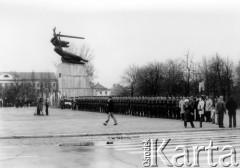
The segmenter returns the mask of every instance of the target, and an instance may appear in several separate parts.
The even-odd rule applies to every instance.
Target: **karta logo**
[[[145,167],[158,167],[158,157],[160,162],[162,162],[165,166],[172,167],[179,167],[186,166],[199,167],[199,159],[200,151],[205,151],[207,152],[206,159],[207,162],[210,167],[216,167],[219,165],[225,167],[234,166],[236,167],[240,164],[236,162],[236,151],[234,147],[229,145],[226,145],[221,148],[221,155],[217,155],[218,157],[218,162],[213,162],[213,151],[218,151],[220,147],[216,146],[213,146],[213,141],[210,141],[208,146],[207,147],[203,146],[192,146],[192,161],[189,160],[189,146],[187,149],[187,147],[183,145],[179,145],[171,152],[177,152],[171,158],[167,157],[164,152],[164,150],[172,139],[164,140],[164,138],[160,146],[158,148],[158,139],[149,139],[144,141],[144,148],[143,146],[144,154],[143,161],[142,165]],[[178,161],[182,158],[184,158],[182,162]],[[183,152],[179,153],[176,151],[181,151]]]

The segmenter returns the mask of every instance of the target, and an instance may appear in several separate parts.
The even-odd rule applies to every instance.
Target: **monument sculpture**
[[[72,38],[85,39],[82,37],[71,36],[65,35],[61,35],[60,32],[57,34],[56,33],[56,26],[53,30],[53,38],[51,39],[51,43],[55,46],[54,51],[62,57],[61,59],[63,63],[81,64],[84,64],[89,61],[82,58],[82,57],[72,53],[66,51],[61,47],[69,47],[69,42],[60,40],[60,37],[65,37]]]
[[[58,35],[56,32],[56,28],[54,28],[53,31],[53,38],[51,39],[51,43],[55,46],[54,50],[57,54],[61,56],[62,63],[58,65],[58,78],[59,90],[62,96],[70,97],[85,96],[90,96],[93,94],[92,91],[89,79],[88,72],[87,74],[85,63],[89,62],[88,61],[80,56],[64,50],[62,49],[69,47],[69,42],[61,40],[60,37],[62,37],[84,39],[83,37],[70,36],[66,35],[61,35],[59,31]]]

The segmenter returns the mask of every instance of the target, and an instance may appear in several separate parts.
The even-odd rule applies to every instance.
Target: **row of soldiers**
[[[113,97],[114,107],[114,113],[117,114],[129,115],[138,116],[150,117],[161,118],[166,118],[183,119],[183,113],[180,101],[184,101],[185,97]],[[69,102],[71,101],[71,105],[72,109],[75,109],[83,111],[106,112],[107,107],[107,103],[108,97],[79,97],[77,98],[66,99],[62,101]],[[195,120],[199,120],[198,110],[197,108],[198,102],[198,98],[193,98],[194,102],[194,107],[196,112],[195,116]]]

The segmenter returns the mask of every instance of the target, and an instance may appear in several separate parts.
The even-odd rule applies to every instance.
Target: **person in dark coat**
[[[43,107],[43,103],[42,98],[40,98],[37,105],[37,115],[41,115],[42,113]]]
[[[110,119],[111,116],[114,121],[114,125],[117,125],[118,124],[116,119],[113,114],[114,108],[114,103],[111,96],[110,95],[108,99],[107,110],[107,115],[108,113],[107,120],[102,124],[106,126],[108,123]]]
[[[219,100],[216,105],[216,108],[218,112],[218,120],[219,126],[220,128],[224,128],[223,120],[224,118],[224,114],[226,114],[226,105],[224,101],[223,100],[223,96],[221,96],[220,95]]]
[[[190,104],[188,99],[186,99],[185,102],[184,106],[183,104],[184,114],[184,125],[186,129],[187,127],[187,122],[190,122],[192,128],[196,128],[195,127],[193,123],[193,115],[192,117],[193,113],[191,113],[192,109],[190,108],[192,108],[191,104]]]
[[[226,104],[226,109],[228,110],[229,120],[229,128],[232,128],[232,123],[233,121],[233,126],[235,129],[236,125],[236,113],[237,105],[236,101],[233,100],[233,97],[230,97]]]
[[[45,104],[45,110],[47,116],[49,113],[48,114],[49,102],[47,98]]]

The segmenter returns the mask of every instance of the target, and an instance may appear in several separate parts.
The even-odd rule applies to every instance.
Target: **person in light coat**
[[[211,122],[211,112],[213,104],[212,99],[207,96],[206,95],[206,100],[205,104],[206,102],[205,111],[206,122]]]
[[[180,111],[181,119],[184,120],[184,108],[183,107],[185,103],[184,100],[186,98],[182,97],[181,98],[180,102],[179,100],[179,105]]]

